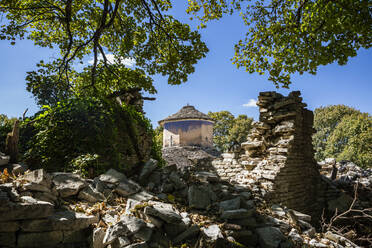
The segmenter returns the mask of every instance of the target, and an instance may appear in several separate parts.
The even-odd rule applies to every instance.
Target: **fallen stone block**
[[[61,230],[66,231],[80,230],[88,227],[94,223],[98,223],[99,220],[97,216],[93,216],[86,215],[82,213],[67,211],[61,211],[57,212],[53,215],[43,219],[38,219],[26,221],[21,222],[21,230],[25,232],[40,232]]]
[[[0,204],[0,221],[31,219],[44,218],[52,215],[54,211],[54,205],[48,202],[39,201],[31,197],[22,197],[24,202],[16,202],[18,203],[9,202],[5,204]]]
[[[56,172],[58,173],[53,173],[53,178],[52,180],[55,188],[61,197],[67,197],[76,195],[82,189],[87,186],[87,185],[86,181],[76,174],[70,173]]]
[[[237,209],[235,210],[228,210],[223,212],[220,217],[223,219],[228,219],[226,220],[234,219],[238,219],[251,217],[255,212],[255,210],[253,209],[248,210],[246,209]]]
[[[113,169],[109,169],[106,173],[99,176],[98,179],[101,181],[106,183],[117,184],[122,181],[125,180],[127,180],[127,178],[124,174],[117,171]]]
[[[126,197],[134,194],[140,191],[141,187],[138,184],[131,180],[121,180],[115,189],[115,193],[116,192],[122,196]]]
[[[285,240],[285,236],[282,233],[279,228],[275,227],[263,227],[261,228],[257,228],[256,231],[257,232],[259,241],[260,247],[265,248],[275,248],[279,247],[280,243]]]
[[[49,174],[44,170],[43,169],[39,169],[37,170],[31,171],[21,176],[21,179],[23,179],[31,183],[36,184],[42,185],[48,188],[52,187],[51,186],[51,178]]]
[[[204,185],[199,186],[195,185],[191,185],[188,190],[188,198],[189,206],[193,208],[200,209],[206,209],[211,205],[212,201],[211,197],[213,197],[213,193],[214,194],[208,186]]]
[[[84,200],[93,203],[102,201],[106,200],[105,199],[104,195],[97,190],[91,185],[89,183],[89,185],[80,191],[78,195],[78,199]]]
[[[219,205],[220,212],[226,211],[229,210],[235,210],[240,208],[240,198],[238,197],[233,199],[220,202]]]

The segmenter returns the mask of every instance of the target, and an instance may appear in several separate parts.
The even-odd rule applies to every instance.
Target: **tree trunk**
[[[17,163],[18,161],[18,151],[19,131],[19,122],[17,119],[16,122],[14,124],[13,129],[11,133],[8,133],[6,140],[5,153],[10,156],[10,163]]]

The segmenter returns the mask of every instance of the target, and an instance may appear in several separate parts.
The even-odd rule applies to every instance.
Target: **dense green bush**
[[[372,167],[372,121],[371,116],[367,113],[362,113],[358,110],[344,105],[331,105],[333,106],[321,107],[314,110],[314,127],[317,131],[313,137],[313,142],[315,150],[316,150],[315,157],[318,161],[323,160],[327,157],[335,157],[338,161],[343,160],[349,160],[354,162],[363,167]]]
[[[146,157],[142,148],[147,146],[143,142],[152,131],[149,121],[140,113],[134,110],[133,106],[121,106],[115,102],[92,98],[72,98],[59,103],[52,107],[43,105],[43,111],[37,114],[32,118],[25,121],[22,126],[22,141],[26,143],[24,147],[24,159],[32,168],[41,167],[51,171],[64,171],[79,170],[87,174],[90,165],[94,168],[94,174],[101,173],[109,168],[113,168],[121,170],[130,168],[132,164],[141,161]],[[149,136],[150,143],[148,149],[151,149],[151,136]]]

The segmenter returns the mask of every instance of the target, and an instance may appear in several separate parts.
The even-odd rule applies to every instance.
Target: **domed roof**
[[[213,122],[213,119],[207,115],[195,109],[195,107],[190,105],[185,105],[187,106],[182,107],[178,112],[164,119],[159,121],[158,123],[161,125],[166,122],[169,121],[181,120],[186,119],[199,119],[211,121]]]

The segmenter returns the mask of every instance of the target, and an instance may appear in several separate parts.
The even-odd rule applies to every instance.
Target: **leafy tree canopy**
[[[372,117],[366,113],[361,114],[354,114],[345,116],[337,126],[330,136],[326,148],[325,152],[328,154],[333,154],[339,160],[349,160],[354,162],[363,167],[372,167]]]
[[[372,121],[371,116],[367,113],[362,113],[358,110],[344,105],[331,105],[333,106],[321,107],[314,110],[314,127],[317,131],[313,136],[313,143],[316,151],[315,158],[319,161],[324,159],[327,157],[334,157],[338,160],[349,160],[354,162],[361,166],[372,166],[371,146],[372,142]]]
[[[236,118],[228,111],[221,111],[219,112],[209,112],[208,115],[213,118],[215,122],[213,132],[213,138],[214,146],[220,151],[225,151],[233,149],[237,145],[239,145],[246,140],[248,133],[251,128],[251,125],[254,119],[249,118],[245,115],[240,115]]]
[[[313,136],[313,141],[316,152],[315,157],[318,161],[323,160],[328,156],[325,151],[329,137],[338,124],[340,123],[343,117],[353,114],[360,114],[360,111],[350,107],[343,105],[331,105],[331,106],[316,108],[314,111],[314,128],[316,129],[316,133]]]
[[[269,80],[274,82],[277,87],[281,86],[287,88],[291,82],[290,74],[307,72],[315,75],[319,66],[337,62],[341,65],[346,64],[349,57],[357,56],[357,51],[361,48],[370,48],[372,44],[372,17],[371,4],[369,0],[340,0],[336,1],[324,0],[271,0],[267,1],[259,0],[221,0],[217,1],[211,0],[189,0],[188,13],[194,14],[201,22],[201,27],[205,27],[207,21],[217,20],[227,14],[239,12],[247,28],[245,38],[239,41],[235,46],[235,54],[232,60],[237,67],[244,67],[248,73],[258,72],[260,74],[269,73]]]
[[[168,84],[179,84],[187,80],[187,75],[194,71],[194,66],[208,51],[205,44],[201,41],[199,33],[191,30],[189,26],[164,13],[172,7],[170,0],[37,0],[0,0],[0,39],[9,41],[14,45],[18,39],[26,38],[32,40],[35,45],[59,50],[60,56],[48,62],[40,61],[38,70],[27,74],[28,90],[35,94],[39,104],[50,104],[69,95],[77,95],[92,91],[96,94],[102,93],[107,94],[119,89],[128,89],[134,85],[152,93],[156,91],[152,85],[152,79],[146,75],[162,74],[168,76]],[[77,72],[75,67],[79,62],[83,64],[85,60],[93,55],[92,63]],[[128,59],[135,62],[135,68],[131,69],[122,62]]]

